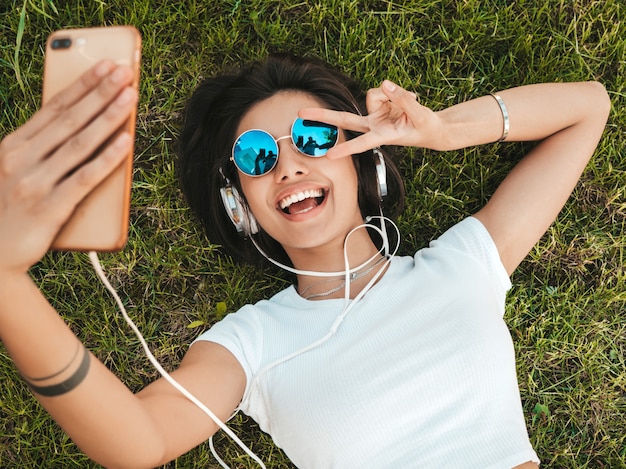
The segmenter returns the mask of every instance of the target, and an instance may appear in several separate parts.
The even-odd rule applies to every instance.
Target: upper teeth
[[[279,208],[284,209],[295,203],[301,201],[305,199],[315,197],[319,197],[323,196],[323,189],[314,189],[312,190],[307,190],[300,192],[292,194],[284,198],[279,201]]]

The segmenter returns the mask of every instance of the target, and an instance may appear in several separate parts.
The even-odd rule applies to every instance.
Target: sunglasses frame
[[[279,144],[280,141],[286,139],[291,139],[292,146],[301,154],[308,157],[317,158],[325,156],[327,150],[335,146],[339,140],[338,136],[339,128],[334,125],[297,117],[291,125],[290,134],[276,138],[271,134],[265,130],[261,129],[249,129],[241,133],[235,140],[232,147],[230,159],[238,170],[243,174],[250,177],[260,177],[266,175],[272,171],[277,164],[280,153]],[[273,165],[266,171],[260,174],[249,174],[240,167],[235,158],[235,148],[242,137],[251,132],[260,132],[265,135],[270,137],[275,143],[276,147],[276,156]],[[294,128],[298,121],[306,122],[307,121],[318,123],[327,128],[332,129],[336,132],[336,136],[332,146],[325,148],[326,152],[324,154],[316,155],[310,155],[301,150],[293,139]]]

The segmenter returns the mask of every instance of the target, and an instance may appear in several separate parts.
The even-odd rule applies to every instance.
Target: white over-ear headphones
[[[227,214],[235,227],[238,233],[246,237],[258,233],[259,229],[256,219],[250,211],[247,205],[242,199],[237,190],[223,174],[225,181],[225,186],[220,188],[221,197]]]
[[[386,172],[386,166],[383,155],[379,147],[373,149],[374,154],[377,156],[377,160],[375,164],[376,168],[376,175],[378,183],[378,189],[380,200],[382,201],[384,197],[388,194]]]
[[[243,200],[236,189],[224,175],[220,169],[225,185],[220,190],[221,195],[225,210],[236,229],[238,233],[245,237],[258,233],[259,229],[258,224],[254,216],[250,211],[247,205]],[[383,155],[378,147],[372,150],[377,157],[376,166],[376,176],[378,183],[378,190],[380,201],[388,194],[386,176],[386,167]]]

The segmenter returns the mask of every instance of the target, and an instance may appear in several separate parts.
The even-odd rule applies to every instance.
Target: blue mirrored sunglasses
[[[258,129],[253,129],[243,132],[234,142],[231,159],[240,171],[249,176],[261,176],[271,171],[277,163],[279,152],[278,142],[289,137],[298,151],[306,156],[317,157],[323,156],[337,143],[338,135],[338,127],[329,124],[297,118],[292,125],[291,134],[276,139],[266,131]]]

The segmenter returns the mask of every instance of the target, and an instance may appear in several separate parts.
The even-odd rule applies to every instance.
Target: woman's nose
[[[283,181],[295,177],[308,174],[307,160],[308,158],[297,150],[290,138],[279,141],[279,155],[276,166],[274,170],[276,181],[277,182]]]

